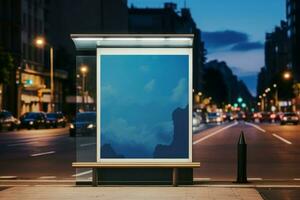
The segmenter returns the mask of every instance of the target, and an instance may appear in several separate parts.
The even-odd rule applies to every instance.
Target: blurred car
[[[299,116],[295,113],[292,112],[288,113],[284,113],[284,115],[282,117],[280,124],[283,125],[288,124],[292,124],[297,125],[299,122]]]
[[[238,115],[238,120],[246,120],[246,114],[243,112],[239,112]]]
[[[202,119],[200,115],[198,113],[194,112],[193,113],[192,124],[193,128],[196,127],[200,126]]]
[[[279,122],[281,117],[278,113],[272,112],[270,114],[269,121],[272,122]]]
[[[221,123],[223,122],[223,118],[221,114],[217,112],[211,112],[207,113],[207,115],[206,122],[209,123]]]
[[[230,112],[225,112],[227,113],[223,114],[223,121],[232,121],[233,120],[232,113]]]
[[[252,121],[256,122],[260,122],[262,118],[262,117],[261,113],[257,112],[255,113],[253,113],[252,117]]]
[[[73,137],[77,135],[83,135],[81,136],[87,135],[91,135],[96,133],[96,112],[79,112],[81,113],[77,113],[75,119],[70,123],[69,130],[69,134],[72,138]]]
[[[261,112],[261,115],[260,122],[270,122],[271,121],[270,117],[271,113],[269,112]]]
[[[29,129],[33,128],[38,129],[42,127],[46,128],[45,127],[47,126],[46,122],[47,118],[46,119],[46,114],[42,112],[28,112],[26,113],[20,117],[21,125],[20,123],[21,128],[25,128]]]
[[[2,110],[4,111],[0,111],[0,130],[13,130],[19,128],[20,122],[17,118],[16,118],[8,111]]]
[[[47,122],[47,127],[52,127],[56,128],[60,126],[65,128],[67,121],[64,115],[60,112],[56,112],[54,113],[47,113],[46,115],[47,119],[46,124]]]

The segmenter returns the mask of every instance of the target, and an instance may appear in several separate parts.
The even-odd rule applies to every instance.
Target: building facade
[[[300,50],[300,2],[297,0],[287,0],[286,3],[286,13],[288,26],[289,48],[289,66],[291,69],[293,76],[294,84],[293,88],[294,90],[295,100],[294,98],[293,103],[295,106],[294,110],[300,110],[300,58],[299,54]]]
[[[294,74],[294,78],[299,82],[300,82],[300,59],[299,55],[300,45],[300,2],[297,0],[287,0],[286,3],[286,10],[288,29],[288,36],[290,40],[290,55],[289,59],[290,59],[289,65],[292,69]]]
[[[188,8],[182,8],[181,10],[177,10],[177,5],[174,3],[165,3],[163,8],[136,8],[133,6],[129,8],[128,15],[128,22],[129,32],[131,33],[152,34],[150,33],[171,34],[194,34],[193,63],[193,87],[195,92],[200,92],[202,89],[202,78],[205,59],[205,54],[204,43],[201,37],[201,31],[196,25],[194,21]]]
[[[93,62],[93,56],[95,56],[95,52],[91,52],[91,54],[79,57],[76,59],[76,53],[73,41],[71,39],[70,34],[79,34],[124,33],[128,33],[128,17],[127,0],[90,0],[86,1],[80,0],[52,0],[50,1],[46,1],[46,11],[47,25],[45,31],[46,34],[55,51],[55,61],[59,67],[69,72],[68,84],[66,83],[66,108],[71,115],[77,110],[76,106],[81,104],[82,87],[81,85],[83,77],[80,71],[80,63],[86,65],[89,69],[85,79],[86,83],[86,91],[89,99],[96,99],[96,87],[95,83],[96,79],[96,69]],[[85,101],[85,103],[91,102],[91,104],[94,104],[94,100],[89,101]]]
[[[266,33],[265,44],[265,65],[267,72],[268,76],[267,78],[268,84],[272,84],[276,82],[275,78],[277,74],[283,73],[283,71],[287,69],[288,65],[288,49],[289,45],[288,41],[288,37],[287,33],[288,29],[287,23],[285,21],[281,21],[281,22],[280,26],[276,26],[273,32],[269,33]]]
[[[217,71],[221,74],[224,81],[224,85],[219,85],[222,83],[217,83],[219,88],[223,88],[224,91],[226,91],[226,97],[223,98],[226,99],[226,102],[223,103],[232,104],[236,103],[238,98],[242,97],[244,101],[250,109],[251,105],[252,107],[253,98],[251,94],[243,81],[238,79],[239,78],[235,75],[233,73],[229,66],[223,61],[213,60],[205,64],[205,69],[213,69]],[[208,93],[210,92],[209,90]]]
[[[34,41],[37,36],[44,36],[46,23],[45,14],[45,4],[44,0],[2,0],[0,3],[0,11],[1,15],[0,22],[0,45],[4,50],[12,55],[14,62],[14,70],[11,72],[9,84],[3,86],[2,99],[3,99],[2,108],[12,111],[17,116],[30,111],[50,111],[51,106],[50,103],[49,81],[50,77],[49,68],[45,67],[45,63],[48,61],[46,56],[47,50],[36,47]],[[66,79],[67,74],[61,71],[57,71],[55,76],[54,103],[57,110],[60,106],[60,95],[62,95],[61,88],[61,80]]]

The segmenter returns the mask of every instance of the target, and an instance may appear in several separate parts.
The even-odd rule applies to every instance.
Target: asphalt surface
[[[300,126],[295,126],[291,125],[281,126],[277,124],[257,124],[240,122],[238,123],[225,124],[221,126],[213,128],[209,130],[195,134],[193,139],[194,143],[193,148],[193,160],[201,162],[202,166],[194,171],[194,177],[206,180],[230,180],[234,181],[236,177],[237,147],[237,142],[242,130],[244,133],[248,149],[248,174],[249,180],[289,180],[300,181],[300,172],[299,168],[300,164]]]
[[[256,124],[240,122],[233,122],[220,125],[211,125],[207,128],[202,129],[193,135],[193,160],[201,162],[201,168],[194,170],[194,176],[198,181],[204,180],[209,181],[211,180],[234,181],[236,177],[236,167],[237,141],[242,130],[244,132],[246,141],[248,145],[248,176],[250,181],[286,180],[300,183],[300,126],[295,126],[291,125],[281,126],[277,124]],[[76,160],[87,161],[95,161],[96,146],[94,137],[83,137],[73,138],[69,137],[67,128],[60,128],[56,129],[24,130],[10,132],[0,132],[0,179],[24,179],[51,180],[63,180],[86,179],[91,177],[91,171],[86,169],[76,170],[71,167],[71,163]]]
[[[71,168],[71,162],[76,160],[75,139],[68,136],[68,128],[59,128],[57,129],[24,130],[9,132],[0,132],[0,179],[72,179],[72,174],[74,174],[75,170]]]
[[[260,194],[264,200],[299,200],[300,198],[300,189],[292,188],[267,188],[261,189],[257,189]]]

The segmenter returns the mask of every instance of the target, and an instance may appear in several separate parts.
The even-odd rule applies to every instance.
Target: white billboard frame
[[[145,47],[137,48],[132,47],[112,48],[106,47],[105,48],[101,47],[97,47],[96,59],[97,87],[97,115],[96,144],[96,162],[113,162],[117,163],[128,162],[192,162],[192,105],[193,97],[192,99],[193,91],[193,84],[192,80],[193,74],[193,49],[188,47],[179,47],[181,48],[171,47],[167,48],[165,47],[159,48],[155,47],[155,48],[150,47],[150,48]],[[188,100],[189,104],[188,106],[189,122],[188,120],[189,128],[188,133],[189,137],[188,152],[188,158],[147,158],[143,159],[119,158],[101,158],[101,122],[101,60],[101,55],[188,55]]]

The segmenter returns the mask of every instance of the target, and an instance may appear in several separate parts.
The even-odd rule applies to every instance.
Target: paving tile
[[[11,200],[16,200],[20,199],[25,200],[48,200],[52,199],[69,200],[83,199],[87,200],[91,199],[112,200],[116,199],[133,200],[151,200],[156,199],[169,200],[191,200],[195,199],[216,200],[220,199],[223,200],[263,200],[255,189],[243,188],[225,188],[203,187],[131,187],[61,187],[33,186],[31,187],[13,187],[0,192],[0,199]]]

